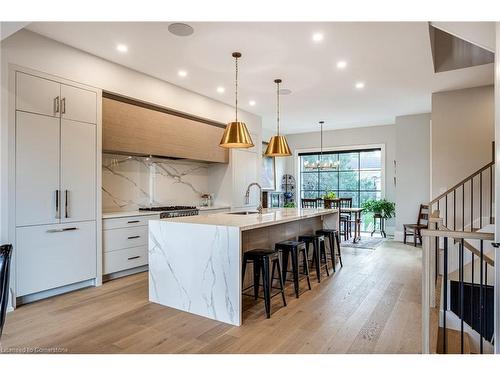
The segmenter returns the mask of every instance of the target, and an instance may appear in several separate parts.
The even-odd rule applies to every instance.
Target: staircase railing
[[[422,260],[423,264],[422,291],[422,353],[432,353],[437,352],[437,334],[440,310],[439,303],[440,298],[436,294],[436,287],[440,272],[439,263],[439,251],[442,245],[443,258],[442,277],[441,287],[442,291],[442,340],[441,345],[443,353],[447,353],[448,344],[447,339],[447,312],[449,311],[448,298],[450,292],[448,288],[450,256],[458,257],[458,285],[459,291],[458,304],[459,308],[458,315],[460,319],[460,352],[464,353],[464,318],[468,313],[470,326],[474,326],[473,321],[479,321],[479,353],[483,354],[485,338],[489,341],[485,336],[487,312],[491,312],[493,307],[488,305],[486,296],[488,275],[488,267],[495,266],[491,259],[485,255],[484,250],[485,241],[493,241],[494,233],[488,233],[469,231],[456,231],[450,230],[443,226],[443,219],[439,217],[439,211],[434,211],[429,220],[429,229],[422,230],[423,246]],[[470,250],[465,245],[467,240],[479,241],[479,249],[475,252],[470,251],[468,257],[470,262],[465,265],[465,250]],[[474,302],[474,291],[479,286],[479,309]],[[465,278],[466,267],[470,265],[470,283]],[[465,290],[467,286],[469,297],[469,305],[465,307]],[[477,272],[475,256],[479,258],[479,269]],[[432,317],[437,317],[438,321],[431,322]],[[479,281],[477,275],[479,270]]]

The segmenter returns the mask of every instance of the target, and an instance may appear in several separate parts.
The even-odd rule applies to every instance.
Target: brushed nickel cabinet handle
[[[132,260],[140,258],[140,256],[132,256],[134,257],[129,257],[128,260]]]
[[[135,239],[140,238],[140,235],[137,235],[133,236],[129,236],[128,239],[130,240],[131,239]]]
[[[69,218],[68,207],[68,191],[66,188],[65,193],[65,218]]]
[[[66,101],[65,103],[66,98],[62,98],[61,103],[61,113],[64,114],[66,113],[66,104],[65,106]]]
[[[139,220],[133,220],[126,222],[129,224],[135,223],[139,223],[141,221]]]
[[[55,217],[56,219],[60,219],[60,197],[59,190],[56,190],[55,193]]]
[[[76,227],[71,227],[67,228],[55,229],[50,229],[45,232],[49,233],[58,233],[62,232],[78,230],[78,228]]]
[[[54,98],[54,113],[59,113],[59,96],[58,96]]]

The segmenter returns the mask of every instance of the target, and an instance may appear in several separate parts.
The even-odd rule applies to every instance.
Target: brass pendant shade
[[[227,148],[247,148],[254,147],[254,145],[249,132],[244,122],[238,121],[238,60],[241,56],[241,53],[235,51],[232,55],[235,59],[235,70],[236,74],[235,83],[235,121],[228,123],[226,127],[220,142],[220,147]]]
[[[272,157],[282,157],[291,156],[292,153],[287,142],[286,137],[280,134],[280,115],[279,86],[282,81],[281,79],[277,79],[273,81],[277,84],[277,135],[271,137],[265,152],[265,156]]]
[[[277,136],[272,136],[269,142],[266,150],[265,155],[270,157],[274,157],[291,156],[292,154],[285,137],[281,135],[275,135]]]
[[[253,142],[244,122],[235,121],[228,124],[226,127],[220,143],[220,147],[229,148],[249,148],[254,146]]]

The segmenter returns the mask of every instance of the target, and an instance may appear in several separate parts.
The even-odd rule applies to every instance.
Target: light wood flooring
[[[279,295],[273,299],[272,319],[265,319],[262,301],[254,302],[252,298],[244,297],[245,310],[243,327],[236,327],[148,302],[147,272],[104,283],[103,287],[86,289],[23,306],[8,314],[0,347],[2,352],[21,352],[26,351],[84,353],[419,353],[421,348],[421,249],[388,240],[376,250],[343,248],[343,267],[319,284],[312,278],[312,289],[295,299],[291,283],[287,285],[287,307],[282,307]]]

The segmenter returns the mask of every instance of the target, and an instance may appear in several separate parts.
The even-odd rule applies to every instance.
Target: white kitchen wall
[[[208,184],[210,164],[191,161],[177,160],[108,154],[103,154],[102,167],[102,193],[103,211],[108,212],[136,210],[140,207],[151,205],[199,205],[201,201],[201,195],[208,192]]]
[[[397,163],[396,174],[396,220],[395,239],[403,241],[403,224],[416,222],[420,203],[423,204],[430,202],[430,113],[426,114],[421,114],[402,116],[396,117],[396,159]]]
[[[223,123],[234,120],[234,108],[228,105],[169,83],[103,59],[26,30],[22,30],[1,41],[1,108],[0,149],[0,240],[7,243],[9,230],[8,215],[8,168],[11,155],[9,151],[9,104],[13,97],[13,91],[9,91],[9,64],[15,64],[106,90],[118,94]],[[218,193],[218,203],[231,203],[233,191],[233,171],[245,166],[234,166],[230,164],[213,167],[216,178],[209,178],[210,191]],[[261,117],[241,110],[238,115],[248,127],[257,146],[261,141]]]

